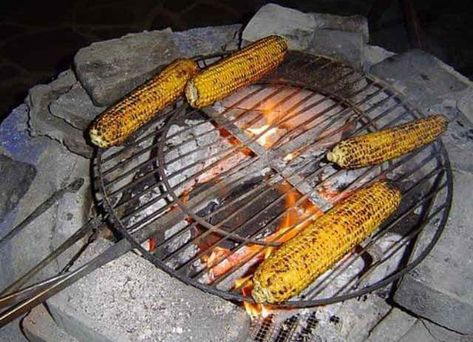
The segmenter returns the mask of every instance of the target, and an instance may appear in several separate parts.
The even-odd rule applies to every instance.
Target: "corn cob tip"
[[[273,297],[270,290],[263,287],[261,285],[259,282],[254,282],[254,287],[251,294],[256,303],[267,303],[271,302]]]
[[[194,80],[189,80],[186,85],[185,90],[185,95],[188,101],[191,106],[196,107],[196,104],[199,98],[198,90],[197,89],[193,81]]]
[[[100,135],[98,130],[96,128],[92,127],[89,131],[89,134],[91,142],[95,145],[101,148],[106,148],[108,145],[106,141],[102,139],[101,135]]]
[[[334,163],[337,163],[339,158],[338,154],[334,152],[336,150],[334,149],[333,151],[329,151],[327,154],[327,160]]]

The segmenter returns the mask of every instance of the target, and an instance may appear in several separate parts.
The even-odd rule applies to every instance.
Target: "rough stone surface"
[[[443,328],[428,321],[424,320],[418,320],[409,330],[403,337],[398,340],[400,342],[463,342],[469,342],[473,341],[473,336],[467,336],[458,334],[449,330]]]
[[[30,163],[36,168],[37,172],[36,176],[30,187],[14,210],[10,212],[0,224],[0,231],[7,232],[22,221],[55,192],[81,176],[86,180],[79,192],[65,194],[64,197],[26,227],[0,251],[0,289],[7,286],[37,263],[88,220],[88,212],[91,205],[89,171],[89,160],[70,152],[60,144],[46,137],[29,137],[27,129],[28,114],[26,106],[21,106],[10,115],[0,126],[0,147],[13,158]],[[77,249],[81,243],[76,246],[59,258],[58,263],[54,262],[34,279],[56,273],[64,263]]]
[[[0,341],[13,342],[26,342],[28,341],[22,333],[21,329],[20,328],[20,319],[18,319],[14,321],[5,326],[0,329]]]
[[[69,70],[58,76],[56,80],[46,85],[38,85],[30,89],[26,102],[29,108],[29,127],[33,136],[46,136],[63,144],[70,150],[75,153],[88,157],[92,156],[92,147],[86,141],[84,137],[84,132],[73,127],[62,119],[51,114],[49,107],[50,103],[69,91],[76,82],[76,80],[73,72]]]
[[[418,267],[404,277],[394,297],[396,302],[414,313],[433,321],[452,330],[467,334],[473,334],[473,293],[470,288],[473,281],[473,236],[471,232],[471,222],[470,217],[473,210],[473,204],[471,198],[473,179],[473,174],[460,172],[454,172],[453,202],[448,221],[442,236],[432,251]]]
[[[472,91],[471,82],[436,58],[422,51],[414,50],[387,59],[371,68],[372,73],[388,82],[399,91],[405,94],[409,101],[426,113],[443,113],[448,117],[450,122],[448,130],[442,139],[448,151],[454,172],[453,204],[448,223],[440,240],[428,257],[414,270],[404,277],[394,297],[395,301],[409,310],[450,329],[465,333],[471,333],[473,328],[473,298],[470,286],[473,280],[473,240],[469,215],[473,208],[471,204],[472,182],[471,149],[473,145],[473,127],[470,121],[472,117],[470,102]]]
[[[27,191],[36,174],[36,169],[32,165],[14,160],[6,156],[0,154],[0,172],[1,176],[0,183],[0,187],[1,191],[0,196],[0,223],[7,213],[14,208]],[[5,234],[0,230],[0,237]]]
[[[412,316],[397,308],[393,308],[385,318],[370,331],[369,337],[365,342],[376,342],[380,341],[387,342],[395,342],[402,338],[416,322],[417,318]]]
[[[349,32],[361,33],[365,42],[369,41],[369,31],[367,18],[359,15],[351,16],[342,16],[334,15],[323,13],[312,13],[315,20],[315,28],[320,29],[339,30]]]
[[[337,30],[315,30],[313,38],[307,50],[312,53],[319,54],[335,58],[343,61],[358,69],[361,69],[364,59],[364,47],[363,36],[361,33],[353,32],[348,32]]]
[[[51,342],[55,341],[68,342],[78,342],[78,340],[59,328],[50,315],[44,305],[39,305],[31,310],[25,318],[21,321],[22,330],[29,342]]]
[[[471,82],[450,67],[433,56],[420,50],[412,50],[407,52],[391,57],[376,65],[371,70],[372,73],[388,82],[399,91],[403,93],[410,100],[423,110],[428,110],[431,106],[440,104],[447,100],[452,100],[456,101],[462,98],[466,95],[471,92]]]
[[[372,66],[381,62],[388,58],[393,56],[395,53],[387,50],[379,46],[370,45],[366,45],[364,48],[364,69],[369,71],[369,70]]]
[[[449,155],[452,167],[454,170],[462,172],[473,172],[473,164],[471,161],[471,152],[473,148],[473,123],[466,118],[457,108],[452,105],[444,104],[439,106],[434,106],[432,112],[441,112],[448,116],[450,122],[447,132],[442,136],[442,140],[444,143]]]
[[[313,38],[314,32],[316,28],[316,21],[313,15],[304,13],[293,9],[287,8],[274,4],[267,4],[259,9],[258,11],[249,22],[245,28],[242,35],[242,39],[251,42],[272,34],[282,35],[288,39],[288,44],[290,49],[303,50],[308,48]]]
[[[151,264],[133,253],[128,254],[106,265],[49,300],[48,305],[56,321],[70,334],[83,340],[94,341],[209,341],[243,341],[248,330],[249,319],[245,311],[230,303],[186,285],[157,269]],[[111,243],[104,240],[98,240],[91,245],[79,262],[87,260],[101,251]]]
[[[179,56],[178,50],[172,39],[172,33],[170,29],[160,31],[153,31],[127,35],[118,39],[95,43],[79,51],[74,58],[75,69],[81,83],[90,95],[94,103],[98,106],[107,106],[115,102],[149,78],[162,66],[169,63]]]
[[[82,131],[85,131],[95,117],[102,112],[106,108],[98,106],[95,106],[86,92],[79,82],[76,82],[69,91],[60,96],[49,105],[50,112],[55,116],[64,120],[74,127]]]
[[[340,303],[324,306],[317,310],[316,317],[318,321],[317,327],[314,331],[316,337],[316,341],[341,341],[362,342],[366,340],[371,329],[388,313],[391,308],[389,304],[383,299],[374,294],[370,294],[360,299],[353,299]]]
[[[236,25],[232,25],[212,27],[207,27],[197,28],[181,32],[173,32],[172,37],[174,43],[178,48],[181,56],[189,57],[212,54],[224,51],[236,49],[238,48],[240,32],[241,34],[242,25],[238,24]]]

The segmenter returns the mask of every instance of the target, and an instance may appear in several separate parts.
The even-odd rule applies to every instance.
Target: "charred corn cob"
[[[447,129],[448,120],[441,114],[422,119],[413,121],[402,125],[372,133],[351,138],[343,141],[336,145],[327,155],[327,159],[337,164],[343,168],[359,168],[377,164],[400,156],[433,141]]]
[[[94,144],[100,147],[105,148],[123,143],[128,137],[140,127],[151,120],[158,112],[174,102],[177,98],[183,94],[186,82],[198,71],[198,65],[193,60],[187,59],[177,59],[165,68],[156,76],[130,93],[123,99],[103,112],[92,124],[89,132],[91,140]]]
[[[326,271],[338,261],[356,245],[362,241],[396,210],[400,202],[401,196],[399,190],[384,181],[379,181],[368,187],[358,190],[343,202],[336,205],[328,212],[316,220],[295,237],[284,244],[266,260],[261,263],[255,272],[253,279],[254,286],[252,295],[257,303],[276,303],[284,301],[299,293],[309,285],[320,275]]]
[[[260,79],[266,74],[276,68],[283,60],[287,51],[287,44],[284,38],[274,35],[259,40],[223,59],[205,69],[192,78],[188,83],[185,91],[187,100],[192,107],[197,108],[201,108],[210,105],[235,91]]]

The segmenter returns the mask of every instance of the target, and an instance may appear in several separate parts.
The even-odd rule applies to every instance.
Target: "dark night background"
[[[0,0],[0,121],[13,108],[22,102],[28,89],[37,83],[46,82],[59,72],[68,68],[76,51],[92,42],[118,37],[127,33],[171,27],[175,31],[204,26],[244,23],[265,3],[271,2],[305,11],[322,12],[345,15],[361,14],[367,16],[371,13],[370,28],[370,44],[378,45],[396,52],[401,52],[420,44],[423,49],[432,53],[472,80],[473,74],[473,8],[471,0],[377,0],[380,10],[373,9],[376,0],[307,0],[303,1],[227,0],[87,0]],[[420,40],[413,41],[405,23],[416,19]],[[406,7],[414,17],[406,15]]]

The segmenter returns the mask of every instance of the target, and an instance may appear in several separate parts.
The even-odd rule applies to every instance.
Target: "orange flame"
[[[278,139],[281,135],[277,132],[281,129],[275,127],[271,128],[268,128],[271,126],[267,125],[262,125],[261,127],[255,128],[251,128],[247,129],[252,135],[257,137],[256,140],[259,144],[267,148],[271,147]]]
[[[300,200],[301,196],[299,192],[286,183],[281,186],[281,192],[286,194],[285,206],[286,210],[276,231],[264,239],[265,242],[275,242],[284,243],[292,238],[308,225],[308,218],[312,216],[318,216],[323,213],[313,204],[308,199]],[[228,272],[236,266],[247,262],[255,258],[258,264],[269,257],[276,249],[276,247],[264,247],[260,245],[247,245],[234,252],[224,248],[216,247],[206,261],[207,265],[210,269],[209,273],[210,277],[214,279]],[[274,311],[268,306],[244,301],[243,305],[247,313],[252,317],[260,316],[265,317]],[[252,273],[236,280],[233,287],[238,290],[246,297],[250,296],[253,288]]]

